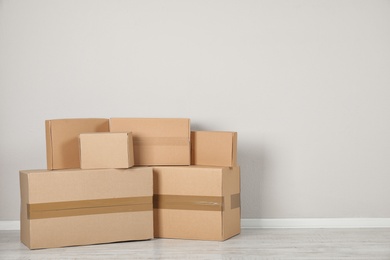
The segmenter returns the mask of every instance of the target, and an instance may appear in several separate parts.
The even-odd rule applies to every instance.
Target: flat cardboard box
[[[129,169],[114,169],[82,170],[78,169],[49,171],[45,170],[32,170],[20,171],[21,205],[21,242],[31,249],[72,246],[134,240],[143,240],[153,238],[153,212],[152,199],[153,191],[152,168],[131,168]]]
[[[216,166],[221,166],[230,167],[237,166],[237,132],[208,131],[192,131],[191,134],[191,165]]]
[[[134,165],[133,144],[132,133],[84,133],[80,135],[80,153],[81,169],[117,168],[129,168]]]
[[[190,120],[181,118],[172,119],[170,118],[110,118],[110,132],[132,132],[133,136],[134,152],[134,157],[135,165],[142,166],[167,165],[190,165]]]
[[[169,167],[153,167],[154,179],[154,223],[155,237],[222,241],[227,239],[240,233],[240,171],[239,167],[215,167],[193,166],[173,166]]]
[[[63,169],[80,168],[79,141],[79,134],[93,132],[109,132],[109,119],[98,119],[86,118],[84,119],[68,119],[46,120],[45,124],[46,128],[46,142],[47,164],[47,169]]]

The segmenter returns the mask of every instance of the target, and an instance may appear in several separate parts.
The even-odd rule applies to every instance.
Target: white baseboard
[[[244,228],[390,228],[390,218],[296,218],[292,219],[241,219],[241,227]]]
[[[390,228],[390,218],[301,218],[297,219],[241,219],[241,227],[244,228]],[[20,230],[20,221],[0,221],[0,230]]]

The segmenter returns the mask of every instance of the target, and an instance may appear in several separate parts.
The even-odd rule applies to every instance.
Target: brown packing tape
[[[134,145],[169,145],[184,146],[189,144],[189,139],[184,137],[139,137],[133,136],[133,141]]]
[[[193,210],[216,211],[223,211],[223,197],[215,196],[195,196],[173,195],[154,195],[153,200],[154,208],[165,209]]]
[[[240,206],[240,193],[236,193],[238,194],[232,194],[231,197],[231,209],[239,208]]]
[[[123,198],[101,199],[91,200],[69,201],[61,202],[41,203],[27,204],[28,219],[36,219],[49,218],[62,217],[86,215],[125,212],[148,211],[153,209],[151,196],[147,196],[143,197],[131,197]]]

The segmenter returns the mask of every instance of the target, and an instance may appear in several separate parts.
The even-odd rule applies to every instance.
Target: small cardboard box
[[[143,168],[117,169],[83,170],[78,169],[49,171],[45,170],[36,170],[20,171],[21,205],[21,242],[31,249],[59,247],[114,242],[118,241],[141,240],[153,238],[153,212],[152,199],[153,191],[152,168]]]
[[[84,133],[80,135],[80,153],[81,169],[87,169],[112,168],[128,168],[134,165],[132,133]]]
[[[194,239],[203,240],[216,240],[220,241],[225,240],[240,233],[240,171],[239,167],[214,167],[192,166],[175,166],[170,167],[153,167],[154,177],[154,223],[155,237],[166,238]]]
[[[192,131],[191,134],[191,138],[192,154],[191,163],[192,165],[215,166],[223,166],[230,167],[237,166],[237,132],[205,131]]]
[[[110,132],[132,132],[133,136],[134,152],[134,164],[140,166],[165,165],[190,165],[190,120],[188,119],[150,118],[110,118]]]
[[[46,128],[46,143],[47,165],[47,169],[63,169],[80,168],[79,141],[79,134],[91,132],[109,132],[109,119],[90,119],[68,119],[46,120],[45,124]]]

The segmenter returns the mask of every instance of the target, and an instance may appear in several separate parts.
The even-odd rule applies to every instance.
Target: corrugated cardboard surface
[[[237,132],[205,131],[191,131],[191,148],[192,146],[191,163],[192,165],[215,166],[223,166],[230,167],[237,166]]]
[[[154,210],[154,221],[155,237],[168,238],[194,239],[207,240],[224,240],[240,233],[240,208],[237,204],[237,198],[240,192],[240,171],[239,167],[215,167],[193,166],[174,166],[170,167],[153,167],[154,177],[154,194],[158,196],[173,196],[181,203],[172,204],[168,207],[164,206],[158,206]],[[200,209],[198,205],[213,205],[218,206],[218,201],[222,201],[222,210],[213,210],[202,207]],[[183,207],[185,200],[190,206]],[[196,205],[192,202],[198,198]],[[191,196],[191,201],[186,198]]]
[[[152,169],[145,167],[143,168],[86,170],[64,170],[48,171],[44,170],[26,171],[20,171],[21,203],[21,241],[31,249],[70,246],[133,240],[153,239],[153,212],[150,205],[150,210],[131,211],[121,210],[111,213],[86,214],[86,215],[76,213],[71,216],[28,219],[28,204],[34,205],[46,203],[81,202],[88,200],[98,201],[108,199],[150,197],[150,204],[153,190]]]
[[[110,132],[132,132],[133,136],[134,152],[134,161],[135,165],[151,166],[152,165],[190,165],[190,120],[179,118],[175,119],[163,118],[110,118]]]
[[[93,132],[109,132],[109,123],[108,119],[58,119],[56,120],[48,120],[45,122],[46,132],[46,142],[47,164],[47,169],[63,169],[80,168],[79,141],[79,134]]]
[[[81,168],[84,169],[113,168],[128,168],[134,166],[134,160],[132,134],[130,133],[85,133],[80,135],[80,152]]]

